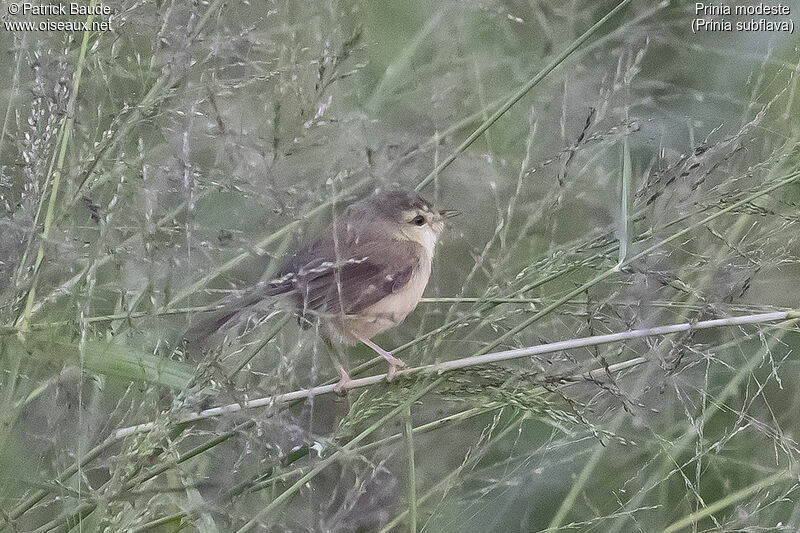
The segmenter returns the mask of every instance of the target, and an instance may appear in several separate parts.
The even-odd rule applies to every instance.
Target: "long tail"
[[[248,313],[258,304],[282,295],[288,294],[294,291],[294,287],[289,280],[278,280],[274,282],[262,282],[246,290],[229,295],[218,302],[219,309],[202,314],[198,318],[183,335],[184,339],[190,344],[198,344],[218,331],[225,329],[239,322],[239,318]]]

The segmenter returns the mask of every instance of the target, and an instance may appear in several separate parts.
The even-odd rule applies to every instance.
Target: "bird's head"
[[[348,225],[371,226],[366,228],[371,234],[385,234],[387,238],[413,241],[423,246],[432,254],[437,238],[443,232],[445,219],[458,215],[459,211],[449,210],[435,210],[431,204],[414,191],[397,188],[378,190],[373,194],[351,206],[348,211]]]

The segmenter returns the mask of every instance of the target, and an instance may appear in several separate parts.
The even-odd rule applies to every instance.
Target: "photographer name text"
[[[41,4],[29,2],[9,2],[6,8],[7,12],[10,17],[3,20],[4,30],[16,33],[21,32],[44,31],[69,32],[84,31],[101,32],[110,30],[113,11],[111,7],[103,4],[86,5],[75,2],[69,3],[49,3]]]
[[[112,14],[111,7],[106,5],[98,4],[94,6],[84,5],[78,3],[60,4],[37,4],[25,2],[15,4],[9,4],[9,11],[12,15],[47,16],[87,16],[91,15],[100,16],[108,16]],[[14,8],[10,7],[13,5],[17,7]]]

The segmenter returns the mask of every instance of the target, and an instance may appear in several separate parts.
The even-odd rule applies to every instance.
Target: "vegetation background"
[[[0,531],[678,531],[800,531],[798,471],[798,309],[800,305],[800,120],[800,40],[794,32],[693,32],[694,2],[630,0],[595,27],[620,1],[262,1],[110,0],[110,32],[0,32]],[[319,339],[267,304],[207,338],[192,338],[217,302],[275,274],[294,242],[324,227],[334,208],[377,186],[396,182],[417,187],[440,206],[462,210],[440,245],[426,299],[404,324],[377,340],[414,366],[634,329],[639,338],[545,353],[355,388],[344,401],[328,394],[212,416],[201,411],[327,383],[336,376]],[[716,319],[709,327],[663,336],[647,329],[668,324],[701,325]],[[354,367],[370,356],[361,346],[350,353]],[[4,3],[3,22],[42,18],[10,15]],[[383,373],[384,366],[361,365],[366,375]]]

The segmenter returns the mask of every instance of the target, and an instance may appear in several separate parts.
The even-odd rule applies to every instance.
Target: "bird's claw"
[[[387,382],[391,382],[396,374],[398,369],[399,368],[403,368],[407,365],[401,360],[392,356],[391,359],[387,358],[388,364],[389,362],[389,367],[386,378]]]
[[[349,375],[346,371],[342,366],[338,366],[337,369],[340,375],[340,379],[334,387],[333,390],[336,395],[342,398],[346,397],[348,393],[348,390],[352,383],[352,380]]]
[[[390,366],[386,375],[386,381],[391,382],[398,370],[396,369],[406,367],[406,364],[401,360],[395,357],[390,353],[368,339],[364,337],[357,337],[359,341],[369,347],[387,361]]]

